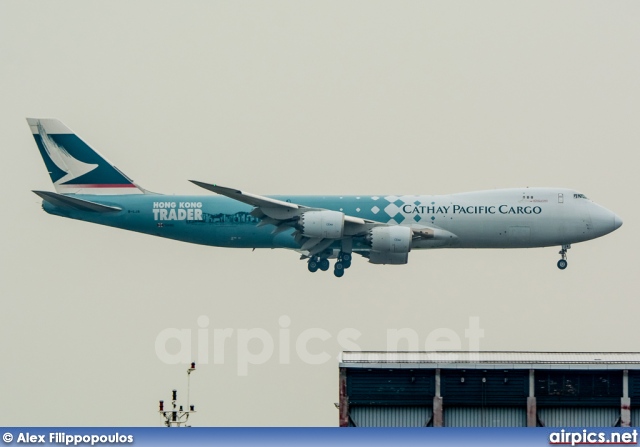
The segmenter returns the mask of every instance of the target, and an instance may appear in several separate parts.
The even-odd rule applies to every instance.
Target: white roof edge
[[[597,364],[574,363],[570,364],[530,363],[522,363],[518,364],[510,363],[499,364],[481,363],[474,364],[470,363],[436,363],[432,364],[428,363],[340,363],[338,367],[352,369],[418,369],[431,370],[440,369],[483,370],[589,370],[640,370],[640,364],[609,363]]]
[[[522,368],[528,365],[553,365],[557,366],[564,365],[574,368],[579,365],[586,365],[590,370],[599,365],[601,369],[607,369],[608,365],[616,365],[616,368],[633,369],[640,369],[640,352],[539,352],[493,351],[471,352],[466,351],[408,352],[361,351],[363,352],[343,351],[340,357],[340,367],[358,367],[355,365],[380,365],[403,364],[405,368],[410,364],[425,368],[433,367],[452,368],[464,366],[468,368],[475,363],[487,367],[493,365],[514,368]]]

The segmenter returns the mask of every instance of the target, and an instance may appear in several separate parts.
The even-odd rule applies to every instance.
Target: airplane
[[[216,184],[190,180],[196,185],[218,195],[165,195],[151,192],[138,185],[58,120],[26,118],[56,192],[32,191],[43,199],[42,208],[50,214],[186,242],[221,247],[244,248],[283,248],[299,252],[310,272],[327,271],[334,258],[334,275],[341,278],[351,265],[353,254],[361,255],[373,264],[405,265],[412,250],[443,248],[524,248],[560,246],[558,269],[567,268],[567,251],[573,244],[601,237],[618,229],[622,224],[620,217],[574,190],[564,188],[532,187],[477,191],[445,195],[263,196]]]

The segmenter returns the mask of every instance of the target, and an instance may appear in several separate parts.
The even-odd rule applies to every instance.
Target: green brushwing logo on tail
[[[115,194],[134,194],[145,193],[142,189],[137,187],[134,182],[120,171],[58,120],[52,119],[39,119],[27,118],[28,123],[56,190],[61,193]]]
[[[74,158],[65,148],[60,146],[52,137],[47,134],[42,123],[38,121],[37,126],[40,143],[47,155],[50,162],[52,162],[58,170],[53,171],[49,171],[54,184],[65,184],[98,168],[99,164],[88,164]]]

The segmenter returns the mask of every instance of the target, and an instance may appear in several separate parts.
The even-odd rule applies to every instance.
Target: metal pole
[[[188,370],[188,387],[187,396],[188,394],[187,403],[187,411],[190,411],[190,378],[191,370]]]

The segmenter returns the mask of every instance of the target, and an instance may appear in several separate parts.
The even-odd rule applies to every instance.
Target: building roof
[[[501,368],[522,369],[624,369],[640,370],[640,352],[525,352],[503,351],[484,351],[480,352],[458,351],[419,352],[351,351],[344,351],[341,356],[340,366],[351,368],[422,368],[429,369],[436,368],[489,369]]]

